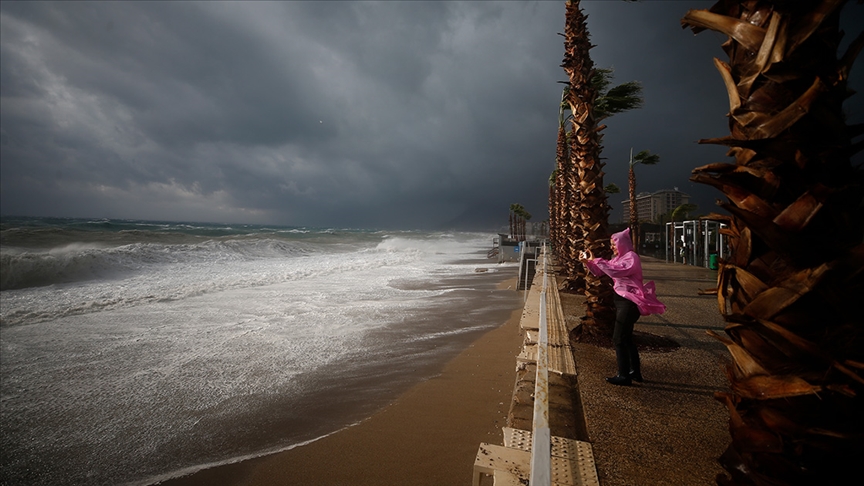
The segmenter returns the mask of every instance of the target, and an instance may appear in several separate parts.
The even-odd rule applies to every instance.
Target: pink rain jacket
[[[611,240],[617,249],[618,255],[610,260],[599,258],[584,261],[585,265],[591,273],[598,276],[605,274],[611,277],[614,283],[614,291],[619,295],[635,303],[638,307],[641,315],[660,314],[664,313],[666,308],[656,297],[655,285],[653,281],[643,284],[641,261],[638,255],[633,249],[629,228],[623,231],[612,235]]]

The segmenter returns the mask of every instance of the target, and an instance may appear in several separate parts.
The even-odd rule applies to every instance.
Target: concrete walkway
[[[585,467],[597,470],[590,483],[602,486],[676,486],[713,485],[717,475],[724,472],[717,461],[729,443],[728,413],[723,405],[714,399],[714,393],[728,389],[723,367],[729,358],[725,346],[706,334],[707,329],[723,334],[724,322],[719,312],[716,295],[699,295],[699,291],[716,287],[716,271],[643,257],[644,280],[655,280],[659,299],[667,305],[667,313],[640,318],[635,327],[645,381],[625,387],[608,384],[604,379],[617,373],[613,348],[574,342],[557,344],[572,354],[575,362],[549,373],[549,422],[552,435],[589,444],[593,456]],[[526,298],[520,326],[524,341],[522,351],[517,359],[516,380],[506,425],[511,429],[530,431],[532,424],[536,345],[532,334],[536,325],[542,285],[539,272]],[[561,334],[567,333],[580,323],[585,310],[584,295],[552,292],[558,297],[547,304],[561,308],[557,325],[563,319]],[[475,484],[487,485],[500,482],[481,475]],[[561,484],[587,484],[583,479],[575,476]],[[487,459],[482,445],[475,466]],[[644,349],[642,343],[673,344]]]
[[[573,349],[577,372],[577,385],[587,431],[585,439],[592,444],[601,486],[713,485],[717,474],[723,471],[717,460],[729,443],[728,414],[724,406],[713,399],[713,393],[727,389],[723,365],[728,355],[725,347],[705,333],[710,328],[722,334],[724,323],[718,311],[716,295],[698,295],[698,290],[716,287],[716,271],[643,257],[644,279],[656,281],[658,297],[668,306],[666,314],[643,317],[637,322],[636,331],[670,338],[681,346],[669,352],[640,351],[645,382],[628,387],[613,386],[605,382],[605,377],[614,375],[616,368],[614,350],[575,342]],[[563,312],[572,327],[584,313],[584,297],[561,293]]]

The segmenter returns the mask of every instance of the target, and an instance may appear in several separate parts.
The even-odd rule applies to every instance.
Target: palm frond
[[[617,194],[621,192],[620,188],[615,184],[614,183],[610,183],[604,187],[604,192],[607,194]]]
[[[614,76],[614,68],[596,68],[590,80],[592,87],[602,96],[607,92]]]
[[[647,150],[642,150],[633,157],[633,163],[634,165],[638,163],[645,165],[653,165],[658,163],[660,159],[658,154],[652,154]]]
[[[640,82],[636,81],[630,81],[614,87],[609,90],[597,98],[594,108],[595,115],[598,120],[626,111],[642,107],[644,100],[642,96],[642,87]]]
[[[561,101],[559,107],[559,126],[564,126],[565,122],[569,116],[565,117],[564,112],[570,109],[567,99],[570,89],[570,85],[565,85],[562,91],[562,96]]]

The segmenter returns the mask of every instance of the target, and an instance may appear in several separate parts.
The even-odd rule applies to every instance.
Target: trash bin
[[[718,255],[716,254],[710,254],[709,257],[709,268],[712,270],[717,270],[718,268]]]

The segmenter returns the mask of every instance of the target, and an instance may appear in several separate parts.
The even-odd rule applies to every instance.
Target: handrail
[[[548,334],[546,297],[547,281],[547,256],[545,240],[542,246],[543,274],[543,284],[540,296],[539,334],[537,346],[537,373],[535,382],[533,420],[533,437],[531,461],[530,486],[549,486],[551,482],[551,435],[548,418]]]

